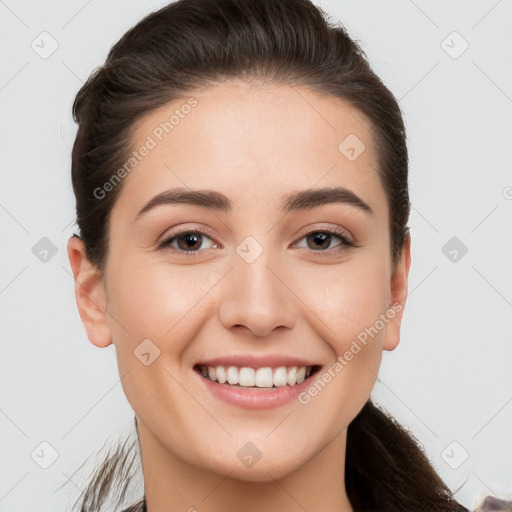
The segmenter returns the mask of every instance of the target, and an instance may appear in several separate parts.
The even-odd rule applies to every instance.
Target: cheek
[[[219,279],[216,273],[203,270],[198,270],[198,266],[190,265],[173,266],[160,262],[148,264],[148,257],[121,261],[112,275],[109,292],[108,308],[112,315],[111,327],[116,348],[122,351],[133,350],[143,339],[150,338],[164,353],[169,347],[162,347],[163,341],[172,343],[174,357],[184,349],[185,342],[193,333],[189,332],[198,324],[194,320],[201,309],[201,303]]]
[[[312,412],[308,416],[316,415],[317,411],[337,411],[330,416],[329,430],[335,434],[339,429],[348,425],[361,409],[368,398],[374,386],[382,359],[382,344],[386,323],[381,320],[387,309],[389,279],[385,260],[368,251],[359,253],[358,257],[337,266],[325,267],[302,280],[302,295],[311,311],[308,317],[308,322],[332,350],[331,362],[324,367],[313,384],[299,398],[299,402]]]
[[[315,279],[306,279],[302,294],[319,319],[325,325],[321,332],[325,334],[325,339],[338,354],[345,351],[352,340],[356,339],[360,333],[374,325],[381,315],[386,312],[389,284],[389,280],[384,262],[380,261],[368,254],[366,258],[361,257],[334,267],[326,267],[321,274],[315,273]]]
[[[184,393],[178,382],[182,380],[183,361],[188,347],[203,325],[208,292],[219,279],[215,272],[199,271],[197,266],[174,266],[141,258],[135,258],[121,260],[111,275],[109,287],[108,307],[111,314],[109,322],[115,347],[119,373],[123,377],[122,384],[126,397],[137,414],[147,418],[155,411],[159,411],[152,421],[156,423],[171,424],[189,406],[190,397]],[[149,354],[146,366],[143,359],[145,353]]]

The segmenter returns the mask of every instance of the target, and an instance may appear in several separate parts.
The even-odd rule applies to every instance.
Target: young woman
[[[145,17],[113,46],[104,65],[96,70],[78,93],[72,110],[79,127],[72,154],[72,174],[80,233],[69,239],[68,254],[76,282],[76,301],[90,342],[101,348],[114,342],[123,389],[134,411],[144,479],[144,498],[129,511],[378,511],[465,511],[431,466],[424,452],[406,430],[372,403],[369,396],[377,378],[383,350],[393,350],[399,342],[410,264],[408,160],[403,120],[396,99],[371,70],[363,53],[342,27],[329,24],[324,13],[308,0],[179,0]],[[83,496],[80,510],[99,510],[112,484],[122,496],[125,485],[115,480],[116,470],[125,472],[129,451],[102,465]]]

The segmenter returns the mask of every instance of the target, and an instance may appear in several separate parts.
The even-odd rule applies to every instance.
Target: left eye
[[[337,248],[341,246],[352,246],[353,244],[345,237],[341,233],[337,233],[325,230],[314,231],[310,233],[303,237],[300,241],[305,240],[306,242],[306,247],[315,251],[325,251],[329,249]],[[333,247],[329,247],[333,239],[333,237],[340,240],[340,243]],[[308,239],[312,241],[311,243],[307,243]],[[297,243],[297,247],[300,247],[299,243]]]

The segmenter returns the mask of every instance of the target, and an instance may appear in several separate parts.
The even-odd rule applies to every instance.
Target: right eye
[[[192,230],[188,229],[173,234],[160,243],[159,248],[166,249],[170,249],[174,252],[185,254],[195,255],[199,253],[202,244],[205,239],[210,242],[210,246],[205,249],[218,247],[218,244],[214,243],[208,235],[207,237],[207,232],[199,229]]]

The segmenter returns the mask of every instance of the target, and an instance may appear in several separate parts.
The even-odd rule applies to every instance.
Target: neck
[[[318,512],[353,512],[346,491],[344,481],[344,468],[346,441],[346,429],[343,430],[317,454],[295,472],[283,478],[273,479],[270,471],[268,481],[245,481],[232,478],[191,465],[177,457],[161,444],[145,424],[139,421],[138,432],[141,454],[147,512],[204,512],[224,512],[232,510],[248,510],[272,512],[303,512],[307,510]]]

